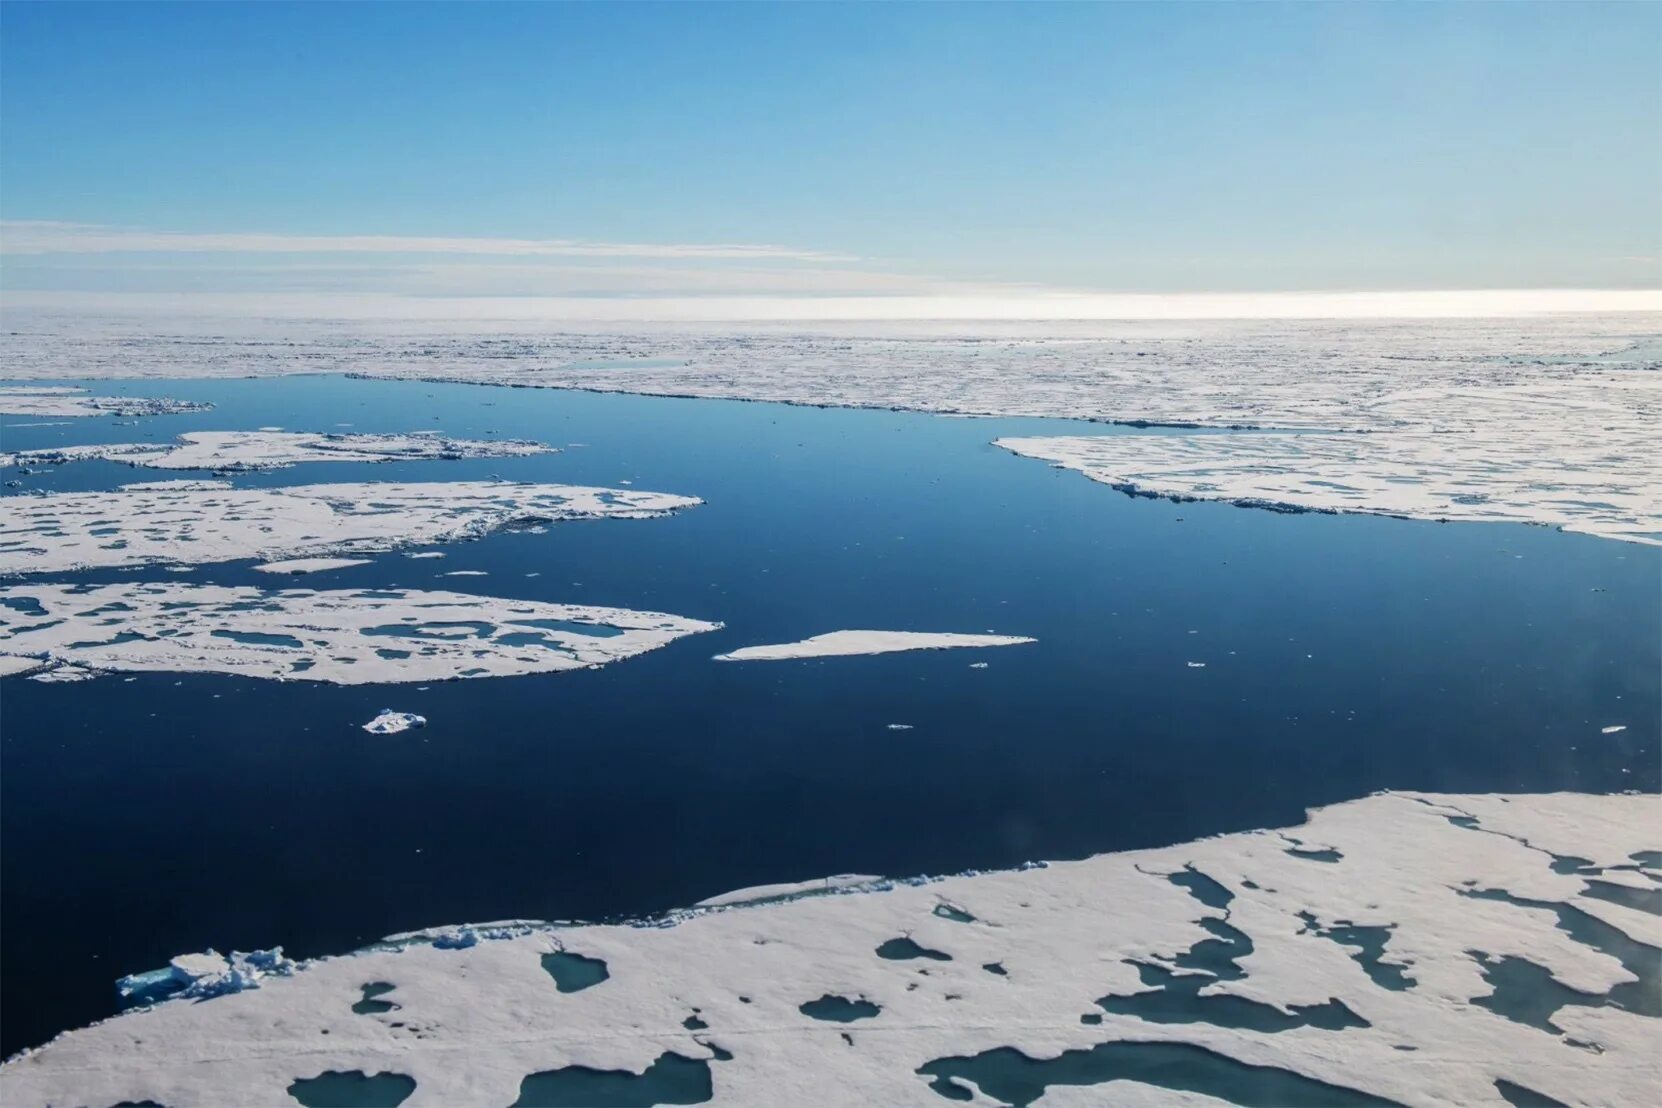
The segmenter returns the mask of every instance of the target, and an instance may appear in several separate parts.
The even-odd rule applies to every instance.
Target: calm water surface
[[[988,445],[1002,433],[1147,433],[1060,421],[997,420],[318,377],[258,381],[97,383],[96,390],[213,400],[216,411],[118,424],[113,418],[0,422],[6,449],[167,438],[189,429],[414,430],[537,438],[569,449],[548,457],[450,462],[309,465],[235,478],[242,485],[502,478],[604,484],[699,495],[708,503],[668,519],[570,523],[449,546],[444,561],[385,556],[368,566],[278,583],[244,563],[64,575],[71,581],[159,580],[268,587],[414,587],[661,610],[728,624],[628,662],[564,675],[352,688],[172,673],[54,685],[13,678],[0,683],[0,878],[3,882],[0,1025],[7,1054],[114,1011],[113,979],[190,950],[282,946],[297,957],[344,951],[395,931],[475,919],[600,917],[654,912],[737,887],[851,871],[905,876],[1077,856],[1298,821],[1304,808],[1394,788],[1460,791],[1657,790],[1662,551],[1538,528],[1268,512],[1134,498]],[[712,653],[863,627],[1034,635],[1037,646],[779,663],[716,664]],[[23,481],[58,492],[177,475],[85,462]],[[358,728],[384,706],[428,716],[426,730],[374,737]]]

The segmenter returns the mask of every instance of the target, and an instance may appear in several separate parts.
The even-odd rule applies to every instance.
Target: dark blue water
[[[601,670],[535,677],[351,688],[172,674],[53,685],[12,678],[0,683],[1,1033],[7,1053],[114,1011],[114,979],[188,950],[283,945],[295,956],[337,952],[416,926],[507,917],[586,918],[653,912],[737,887],[850,871],[902,875],[1083,855],[1297,821],[1305,808],[1395,787],[1460,791],[1659,790],[1659,550],[1536,528],[1265,512],[1134,498],[988,445],[1000,433],[1132,432],[1056,421],[947,419],[913,414],[317,378],[291,380],[98,384],[97,390],[213,400],[218,410],[115,426],[104,418],[53,428],[0,424],[6,449],[170,437],[182,430],[262,427],[498,434],[589,445],[545,458],[307,466],[237,478],[253,486],[345,480],[510,478],[609,484],[700,495],[708,504],[667,519],[573,523],[452,546],[444,561],[382,557],[373,566],[280,581],[234,562],[180,576],[160,570],[74,574],[71,579],[307,587],[394,585],[653,609],[726,622],[728,627]],[[721,650],[860,627],[1033,634],[1037,646],[781,663],[713,664]],[[24,481],[58,491],[176,475],[87,462]],[[384,706],[426,715],[427,728],[388,738],[357,729]],[[455,569],[487,569],[489,577],[437,578]]]

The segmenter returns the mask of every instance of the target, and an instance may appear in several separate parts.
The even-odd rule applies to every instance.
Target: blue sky
[[[465,295],[951,295],[1013,287],[1152,292],[1526,287],[1631,288],[1662,285],[1662,6],[1652,4],[988,5],[374,5],[6,3],[0,11],[0,247],[7,290]]]

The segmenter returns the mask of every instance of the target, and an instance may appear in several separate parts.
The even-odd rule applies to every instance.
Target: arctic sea
[[[95,391],[213,401],[213,411],[132,420],[8,417],[0,426],[6,449],[167,439],[185,430],[431,431],[533,438],[563,448],[553,456],[444,462],[311,464],[233,478],[238,485],[485,478],[610,485],[702,496],[707,503],[665,519],[575,522],[442,547],[444,560],[381,555],[370,565],[286,580],[251,571],[251,562],[67,574],[57,580],[335,588],[397,586],[658,610],[727,624],[605,669],[541,676],[353,688],[172,673],[57,684],[5,678],[0,740],[1,1048],[7,1054],[115,1011],[114,979],[190,950],[282,946],[294,957],[340,952],[419,926],[508,918],[592,919],[649,914],[739,887],[849,872],[897,876],[1010,866],[1296,822],[1305,808],[1392,788],[1478,792],[1661,789],[1662,550],[1532,527],[1301,514],[1135,498],[989,445],[1000,434],[1162,434],[1060,420],[992,419],[324,377],[85,383]],[[850,628],[1034,635],[1035,645],[789,662],[713,663],[711,654]],[[189,476],[89,461],[23,477],[9,496]],[[427,728],[387,737],[359,729],[383,707],[426,715]]]

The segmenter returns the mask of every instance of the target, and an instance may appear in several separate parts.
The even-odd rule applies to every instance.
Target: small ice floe
[[[1601,733],[1606,735],[1619,733],[1627,729],[1627,725],[1612,725],[1601,728]]]
[[[281,560],[263,563],[252,567],[257,571],[266,573],[300,575],[370,564],[370,559],[333,558],[319,557]]]
[[[78,417],[120,415],[135,415],[146,416],[208,410],[210,404],[163,398],[91,396],[82,388],[59,386],[24,386],[0,388],[0,413],[64,417]]]
[[[375,734],[395,734],[414,728],[424,727],[427,722],[426,718],[416,713],[394,711],[390,709],[384,709],[373,719],[361,727],[364,731]]]
[[[914,729],[914,725],[902,723],[890,723],[886,725],[886,729],[892,731],[905,731]]]
[[[819,635],[797,642],[749,647],[714,656],[719,661],[777,660],[875,654],[914,650],[1004,646],[1037,642],[1032,637],[989,634],[932,633],[897,631],[844,630]]]
[[[283,977],[291,975],[301,965],[283,955],[281,946],[269,950],[220,954],[211,948],[205,952],[181,955],[171,959],[168,966],[122,977],[116,982],[121,1007],[128,1008],[178,998],[199,1000],[259,987],[260,980],[266,976]]]
[[[446,553],[439,551],[425,551],[421,552],[408,552],[404,556],[411,559],[438,559],[446,557]]]
[[[1186,667],[1197,669],[1206,667],[1206,662],[1186,661]]]
[[[88,445],[55,450],[30,451],[8,456],[13,464],[23,460],[61,462],[97,458],[150,468],[237,471],[279,468],[306,462],[456,459],[531,455],[554,452],[544,444],[521,440],[478,441],[451,439],[433,433],[391,434],[299,433],[272,429],[253,431],[209,431],[185,433],[171,444],[128,443]]]
[[[34,681],[45,683],[68,683],[92,679],[99,675],[92,670],[78,665],[60,664],[31,675],[28,679]]]
[[[974,669],[987,669],[989,665],[987,662],[977,662],[969,664],[969,668]]]
[[[465,577],[484,576],[488,575],[488,571],[474,570],[458,570],[447,572],[439,575],[445,577]]]

